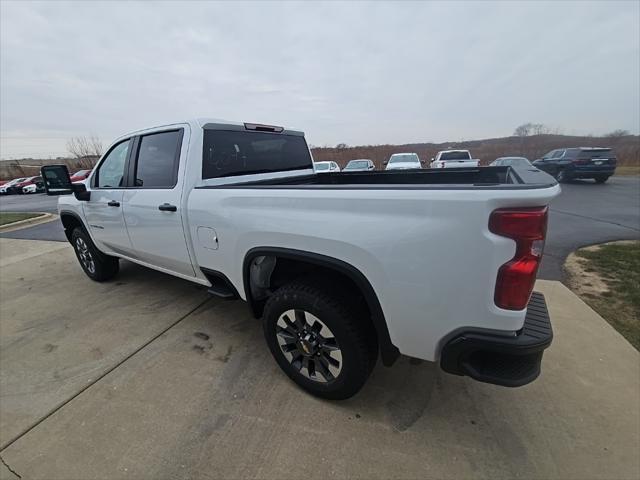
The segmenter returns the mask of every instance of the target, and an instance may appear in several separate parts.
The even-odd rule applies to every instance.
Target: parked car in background
[[[25,180],[25,179],[26,178],[22,177],[20,178],[14,179],[7,182],[1,186],[0,187],[0,194],[10,194],[15,192],[9,190],[13,187],[16,184]]]
[[[579,147],[575,148],[566,148],[553,150],[533,162],[534,166],[554,176],[558,182],[565,182],[573,179],[586,178],[592,178],[598,183],[604,183],[615,172],[617,161],[616,157],[611,148],[605,147]]]
[[[21,181],[14,184],[7,189],[8,193],[13,194],[24,194],[23,189],[24,187],[38,183],[42,183],[42,176],[33,176],[25,178]]]
[[[392,154],[388,161],[384,162],[386,166],[385,170],[393,170],[416,169],[421,169],[422,167],[419,157],[416,153],[395,153],[397,154]]]
[[[44,183],[41,177],[37,177],[34,182],[29,184],[22,187],[22,193],[27,194],[40,193],[45,192]]]
[[[77,182],[84,180],[91,174],[92,170],[90,169],[84,169],[86,170],[82,170],[78,171],[71,176],[71,179],[72,183]]]
[[[347,166],[343,170],[344,172],[351,171],[370,171],[375,169],[375,166],[372,160],[368,159],[356,159],[348,162]]]
[[[527,158],[523,157],[500,157],[495,160],[488,165],[491,166],[518,166],[525,167],[532,166],[531,162]]]
[[[479,159],[473,159],[469,150],[456,150],[448,149],[450,150],[441,151],[437,153],[436,157],[431,159],[430,168],[454,168],[475,167],[479,166]]]
[[[329,173],[340,172],[340,168],[336,162],[332,161],[321,161],[319,162],[314,162],[314,169],[316,173]]]

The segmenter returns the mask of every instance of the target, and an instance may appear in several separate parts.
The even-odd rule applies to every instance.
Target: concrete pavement
[[[4,263],[0,277],[0,366],[0,425],[3,462],[23,478],[315,478],[640,478],[640,354],[594,312],[559,282],[539,281],[537,287],[547,296],[556,338],[544,358],[542,376],[531,385],[517,389],[505,389],[442,373],[435,365],[402,357],[393,368],[376,367],[367,385],[356,397],[344,402],[326,402],[306,395],[281,374],[263,342],[261,328],[242,303],[208,299],[200,287],[126,263],[118,279],[102,285],[87,280],[77,264],[70,247],[64,244],[0,239],[0,256]],[[2,464],[0,478],[17,478]]]

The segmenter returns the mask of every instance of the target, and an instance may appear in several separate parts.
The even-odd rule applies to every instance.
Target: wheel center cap
[[[316,337],[309,333],[305,333],[298,343],[299,348],[303,354],[307,355],[311,355],[315,354],[318,346]]]

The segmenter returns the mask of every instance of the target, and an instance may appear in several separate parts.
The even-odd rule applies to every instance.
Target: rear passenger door
[[[129,172],[130,186],[124,193],[123,203],[125,223],[137,258],[153,266],[193,278],[195,274],[190,258],[184,233],[182,203],[182,182],[179,174],[181,153],[185,144],[185,156],[188,139],[183,137],[188,134],[183,127],[141,135],[135,139],[134,150]]]

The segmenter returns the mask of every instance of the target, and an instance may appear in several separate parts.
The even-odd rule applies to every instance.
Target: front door
[[[137,151],[132,159],[134,163],[133,186],[124,192],[123,205],[126,226],[137,258],[150,264],[173,272],[191,277],[195,276],[184,233],[182,203],[182,188],[178,181],[182,145],[183,129],[156,132],[139,137]],[[189,143],[187,138],[184,143]]]
[[[132,248],[125,225],[122,205],[123,199],[125,175],[125,169],[132,142],[130,138],[117,144],[110,150],[98,167],[92,179],[91,196],[89,201],[82,203],[86,219],[93,238],[96,242],[99,249],[108,252],[113,252],[124,255],[131,256]]]

